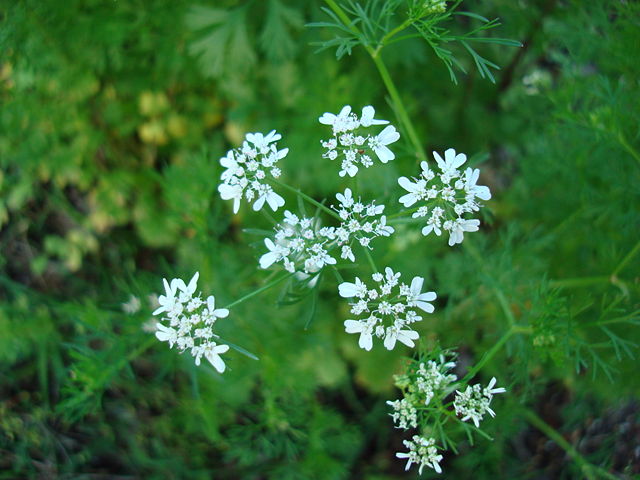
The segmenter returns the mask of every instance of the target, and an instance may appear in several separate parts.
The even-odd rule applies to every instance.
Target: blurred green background
[[[335,166],[322,158],[319,140],[327,135],[316,117],[345,105],[374,105],[381,116],[398,123],[374,64],[361,48],[338,61],[331,50],[315,53],[314,42],[330,39],[336,32],[304,25],[327,20],[320,1],[18,0],[0,6],[0,478],[415,478],[393,454],[402,450],[402,433],[394,430],[385,401],[397,398],[392,375],[400,372],[408,349],[362,351],[341,324],[348,313],[329,274],[320,287],[316,314],[306,330],[312,297],[290,306],[278,305],[278,291],[240,305],[222,325],[222,335],[260,356],[259,363],[231,351],[224,376],[158,343],[149,347],[150,293],[160,293],[162,277],[187,279],[200,270],[200,287],[224,305],[260,286],[267,273],[256,271],[262,240],[242,229],[271,227],[265,219],[244,208],[237,217],[218,196],[219,158],[248,132],[278,129],[291,153],[282,163],[283,180],[322,200],[344,187]],[[480,44],[482,54],[500,66],[495,84],[480,78],[467,57],[460,57],[470,72],[453,85],[446,70],[427,45],[414,38],[385,48],[384,58],[427,151],[454,148],[471,156],[493,193],[480,233],[466,236],[465,247],[450,248],[440,239],[422,237],[417,228],[403,227],[376,248],[376,261],[412,276],[421,274],[439,297],[436,312],[420,325],[423,346],[459,347],[461,369],[476,362],[506,329],[510,316],[534,333],[513,338],[481,374],[485,380],[495,375],[510,392],[493,402],[497,417],[482,424],[495,441],[479,438],[474,448],[461,438],[460,455],[446,454],[442,465],[447,478],[584,478],[578,462],[527,420],[524,410],[536,412],[588,461],[618,479],[640,474],[637,355],[639,298],[640,233],[640,7],[633,1],[491,0],[464,2],[462,9],[503,21],[495,35],[523,41],[522,49]],[[395,178],[417,173],[416,158],[404,136],[396,146],[397,161],[361,173],[362,196],[393,204],[400,195]],[[450,28],[466,32],[475,20],[459,16]],[[129,314],[123,306],[133,295],[141,301],[141,309]]]

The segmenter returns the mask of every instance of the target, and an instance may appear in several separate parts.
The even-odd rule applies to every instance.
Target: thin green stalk
[[[513,328],[510,328],[494,345],[481,359],[478,363],[473,366],[465,376],[462,381],[462,383],[466,383],[478,373],[482,368],[503,346],[511,337],[515,332]]]
[[[625,136],[621,133],[619,133],[617,137],[619,142],[636,161],[640,164],[640,155],[627,140]]]
[[[405,216],[411,214],[415,212],[419,209],[419,207],[415,207],[415,208],[400,211],[394,214],[389,215],[387,216],[387,220],[389,220]],[[413,218],[411,217],[406,217],[409,218]]]
[[[397,115],[405,130],[416,152],[419,159],[423,161],[427,160],[426,154],[420,141],[402,100],[398,91],[380,54],[382,47],[374,48],[368,45],[363,45],[369,54],[373,61],[393,102]],[[355,34],[359,37],[362,37],[362,33],[353,23],[349,17],[334,0],[324,0],[327,4],[343,23]]]
[[[341,221],[340,217],[337,213],[318,201],[300,191],[300,190],[290,186],[277,180],[271,180],[271,182],[294,193],[299,196],[306,201],[314,205],[328,214],[337,219]]]
[[[476,261],[485,274],[490,280],[492,284],[492,288],[500,306],[510,326],[513,327],[516,325],[516,320],[514,316],[505,294],[491,275],[489,275],[480,254],[473,244],[467,240],[463,242],[463,246],[471,255]]]
[[[368,248],[367,247],[363,247],[364,252],[365,250],[365,255],[370,265],[374,271],[374,273],[380,272],[379,271]]]
[[[227,305],[225,308],[230,309],[235,306],[263,292],[269,289],[287,279],[291,277],[294,273],[288,273],[276,279],[242,297]]]
[[[515,325],[512,325],[494,345],[481,359],[477,364],[473,366],[465,376],[461,382],[466,383],[478,373],[482,368],[487,363],[492,359],[511,337],[516,334],[531,334],[532,330],[531,327]]]
[[[390,225],[404,224],[411,223],[417,223],[424,222],[424,219],[420,218],[404,217],[398,217],[400,218],[395,218],[388,221],[386,222]]]
[[[394,104],[398,116],[406,131],[420,161],[427,161],[427,157],[421,142],[419,138],[398,91],[389,73],[387,68],[379,54],[375,54],[371,48],[367,48]]]
[[[587,479],[591,480],[595,480],[599,477],[614,480],[618,478],[600,467],[594,465],[589,462],[558,432],[552,427],[545,422],[531,410],[524,410],[524,415],[528,422],[543,433],[567,452],[567,453],[578,465]]]
[[[557,280],[553,280],[549,282],[550,286],[555,287],[586,287],[594,285],[601,283],[607,283],[611,282],[611,277],[604,275],[605,276],[582,277]]]
[[[612,273],[612,276],[615,276],[626,267],[629,262],[640,252],[640,240],[617,266]]]

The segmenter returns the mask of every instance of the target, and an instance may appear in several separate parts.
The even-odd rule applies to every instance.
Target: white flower
[[[261,210],[265,202],[269,205],[274,212],[280,207],[284,206],[285,202],[284,198],[274,192],[270,185],[262,185],[258,191],[259,195],[252,207],[255,212]]]
[[[177,340],[177,332],[175,329],[165,326],[160,323],[156,323],[156,330],[155,335],[158,340],[163,341],[168,341],[170,345],[171,349]]]
[[[482,200],[487,201],[491,199],[491,194],[489,188],[485,186],[476,185],[479,178],[480,170],[478,169],[467,168],[465,171],[465,181],[464,188],[467,193],[473,195],[473,196]]]
[[[352,319],[345,321],[345,328],[347,333],[360,333],[359,346],[369,351],[372,347],[373,335],[383,340],[385,348],[392,350],[398,342],[410,347],[414,347],[419,335],[411,326],[422,319],[413,309],[417,307],[431,313],[434,307],[426,301],[435,300],[435,292],[421,293],[422,282],[414,279],[411,288],[405,284],[399,284],[400,273],[396,273],[390,268],[386,266],[384,275],[378,272],[371,275],[375,283],[374,288],[369,289],[366,283],[356,276],[354,282],[343,282],[338,286],[339,295],[344,298],[353,298],[357,300],[350,303],[350,310],[353,315],[367,314],[366,318],[360,320]]]
[[[360,333],[359,342],[360,347],[365,350],[370,351],[372,347],[372,331],[373,329],[369,322],[354,320],[346,320],[344,323],[346,333]]]
[[[208,314],[215,319],[222,318],[226,318],[229,314],[229,310],[224,308],[218,309],[215,308],[215,297],[210,295],[207,299],[207,306]]]
[[[339,295],[344,298],[353,298],[351,297],[364,298],[368,291],[367,287],[357,276],[355,279],[355,283],[344,282],[339,285]]]
[[[184,281],[180,279],[176,279],[176,284],[180,292],[180,303],[186,303],[188,299],[191,299],[197,287],[197,282],[199,278],[199,272],[196,272],[187,286]]]
[[[343,107],[339,114],[325,113],[318,119],[320,123],[332,127],[333,138],[321,141],[321,145],[326,149],[322,156],[331,160],[341,157],[340,163],[341,167],[339,174],[342,178],[347,175],[351,177],[356,175],[360,167],[368,168],[373,165],[372,155],[375,154],[383,164],[394,159],[396,155],[387,147],[399,139],[400,135],[392,125],[388,125],[377,135],[368,134],[363,130],[373,126],[388,124],[388,121],[374,118],[376,110],[371,106],[365,106],[362,110],[362,114],[360,118],[352,111],[348,105]]]
[[[395,159],[395,154],[386,146],[395,142],[400,138],[400,134],[396,131],[395,126],[389,125],[377,136],[370,139],[369,144],[370,147],[378,157],[382,163],[387,163],[387,162]]]
[[[478,169],[466,168],[463,178],[458,168],[466,162],[466,154],[456,154],[454,149],[445,150],[444,159],[436,152],[432,153],[441,172],[438,176],[429,167],[426,161],[421,162],[421,170],[420,178],[399,177],[398,183],[407,193],[398,200],[407,208],[421,202],[426,204],[419,205],[412,214],[413,218],[427,217],[426,225],[422,229],[422,234],[426,236],[433,232],[439,237],[442,233],[442,228],[450,233],[448,245],[452,246],[463,241],[464,233],[477,231],[480,223],[477,219],[464,218],[465,214],[478,211],[482,206],[479,200],[488,200],[492,197],[489,188],[485,186],[477,185],[480,173]],[[431,216],[427,215],[431,210]]]
[[[351,113],[351,106],[347,105],[343,107],[338,115],[326,112],[319,118],[319,122],[325,125],[329,125],[333,127],[334,133],[339,133],[351,130],[357,128],[359,125],[356,115]]]
[[[406,207],[410,207],[420,200],[423,199],[426,193],[426,186],[427,182],[423,179],[421,179],[415,182],[410,181],[407,177],[400,177],[398,180],[398,184],[403,188],[409,192],[398,200]]]
[[[304,217],[300,218],[289,211],[285,211],[284,219],[275,229],[275,242],[269,238],[264,239],[266,247],[269,251],[261,256],[259,262],[261,268],[265,269],[276,263],[282,262],[285,269],[293,273],[298,269],[307,274],[319,272],[325,265],[332,265],[336,263],[336,259],[330,255],[328,249],[335,238],[335,229],[331,227],[324,227],[320,228],[318,220]]]
[[[497,380],[493,377],[488,386],[483,389],[480,384],[468,386],[464,392],[457,391],[454,400],[454,406],[456,415],[460,416],[462,421],[472,420],[478,428],[486,412],[495,418],[495,412],[489,407],[494,394],[507,392],[505,388],[494,388]]]
[[[205,356],[218,372],[222,373],[225,369],[225,364],[219,355],[229,350],[229,346],[218,344],[213,339],[220,339],[212,330],[216,320],[229,316],[229,310],[224,308],[216,308],[215,296],[208,296],[204,302],[200,295],[195,295],[199,275],[197,271],[187,285],[182,279],[173,279],[170,283],[164,278],[165,295],[159,297],[160,306],[153,314],[167,313],[161,320],[169,323],[169,327],[160,322],[156,324],[155,335],[158,340],[169,343],[171,349],[175,344],[181,353],[188,350],[194,358],[196,365],[200,364],[201,357]]]
[[[272,264],[277,262],[288,255],[289,249],[276,244],[269,238],[265,238],[264,242],[270,252],[262,255],[259,261],[260,267],[264,269],[269,268]]]
[[[234,215],[238,213],[240,205],[243,195],[243,188],[238,184],[221,184],[218,186],[218,190],[223,200],[233,200],[233,209]]]
[[[447,178],[454,178],[459,176],[458,168],[466,162],[466,155],[462,153],[456,154],[454,149],[450,148],[445,151],[445,159],[443,160],[441,156],[436,152],[432,152],[438,166],[441,170],[443,175]],[[448,181],[443,181],[444,183],[448,183]]]
[[[424,278],[416,276],[413,279],[410,286],[410,292],[407,297],[408,305],[411,306],[417,307],[428,313],[433,313],[434,309],[433,305],[427,302],[434,301],[437,297],[436,292],[427,292],[423,293],[421,292],[424,282]]]
[[[226,367],[225,363],[219,355],[226,352],[230,349],[228,345],[218,345],[214,342],[209,342],[203,349],[203,354],[205,357],[219,373],[223,373]],[[200,357],[196,357],[196,365],[200,365]]]
[[[395,229],[393,227],[386,224],[386,217],[382,214],[386,206],[373,203],[367,204],[362,203],[361,198],[355,199],[350,188],[346,188],[344,192],[336,194],[336,197],[339,202],[339,207],[332,206],[332,209],[337,212],[342,221],[340,225],[335,231],[337,239],[337,245],[342,248],[342,258],[347,258],[355,262],[355,256],[351,247],[353,241],[357,241],[362,246],[366,248],[371,248],[370,245],[372,239],[379,236],[389,236],[394,233]],[[372,217],[381,216],[377,219]],[[345,249],[348,245],[349,249]]]
[[[273,142],[279,141],[282,137],[279,133],[278,135],[274,129],[265,136],[261,133],[248,133],[245,138],[247,142],[254,145],[256,149],[259,153],[265,153],[269,151],[268,145]]]
[[[433,469],[438,473],[443,473],[439,464],[442,460],[443,456],[438,454],[438,450],[435,446],[435,439],[414,435],[412,441],[404,440],[403,443],[409,451],[408,453],[400,452],[396,453],[396,457],[402,459],[406,458],[408,461],[405,470],[409,470],[413,462],[419,465],[418,473],[421,475],[425,465]]]
[[[220,176],[222,183],[218,186],[218,190],[223,200],[233,200],[233,207],[234,213],[238,212],[243,198],[249,202],[253,202],[253,210],[260,210],[266,202],[274,212],[284,205],[284,199],[273,191],[272,187],[264,182],[267,176],[267,171],[274,178],[280,177],[281,171],[275,164],[289,153],[287,148],[278,150],[276,142],[281,139],[281,135],[274,130],[265,135],[261,133],[249,133],[245,136],[245,140],[240,148],[229,151],[226,156],[220,159],[221,165],[226,169]]]
[[[137,313],[141,307],[141,303],[140,299],[136,296],[130,294],[129,300],[126,302],[121,304],[122,310],[126,313],[131,315]]]
[[[417,410],[406,398],[400,399],[402,400],[389,401],[385,402],[392,407],[394,411],[391,415],[396,426],[396,428],[401,428],[405,430],[411,428],[417,428]]]
[[[379,125],[388,124],[389,122],[385,120],[374,119],[375,109],[371,106],[365,106],[362,110],[362,116],[361,114],[360,124],[365,127],[373,125]],[[363,142],[359,143],[362,144]]]
[[[394,326],[390,327],[386,330],[386,337],[385,335],[384,345],[386,349],[391,350],[395,347],[396,341],[399,341],[409,347],[413,348],[416,344],[412,341],[419,339],[419,334],[412,330],[400,330],[400,327]]]
[[[464,232],[474,232],[479,230],[480,221],[476,219],[465,220],[460,218],[456,219],[457,220],[445,222],[444,226],[445,230],[449,230],[450,235],[448,243],[450,247],[463,242],[464,236]]]
[[[178,279],[173,279],[169,285],[166,279],[163,279],[163,283],[165,288],[165,295],[160,295],[158,298],[158,302],[160,306],[153,313],[153,315],[157,315],[164,312],[169,313],[173,312],[175,308],[177,300],[175,296],[177,292],[178,284],[177,286]]]

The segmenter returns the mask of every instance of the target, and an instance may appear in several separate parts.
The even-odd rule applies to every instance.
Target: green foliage
[[[336,56],[339,60],[346,54],[351,55],[353,48],[361,44],[375,55],[384,47],[403,40],[417,37],[424,40],[446,67],[453,82],[457,83],[456,70],[467,73],[466,67],[446,45],[454,42],[459,43],[470,56],[481,77],[496,83],[491,69],[500,70],[499,66],[485,58],[472,47],[471,43],[481,43],[508,46],[523,46],[519,41],[479,35],[500,25],[498,19],[490,20],[480,15],[469,12],[456,11],[462,0],[455,1],[446,7],[446,2],[414,0],[407,5],[401,0],[379,0],[367,2],[363,5],[351,0],[342,8],[349,15],[349,19],[340,16],[326,6],[323,10],[333,22],[315,22],[308,26],[337,29],[341,34],[332,39],[318,43],[320,51],[336,47]],[[479,26],[464,34],[455,34],[441,25],[454,20],[455,16],[464,16],[479,22]],[[411,28],[418,33],[402,33]]]
[[[595,465],[592,478],[639,473],[632,453],[619,460],[622,405],[637,403],[640,245],[638,241],[640,165],[640,68],[629,46],[638,45],[638,2],[545,2],[497,0],[462,3],[386,0],[341,3],[349,18],[337,16],[330,2],[179,2],[21,1],[6,4],[0,16],[0,322],[0,478],[80,478],[84,476],[179,478],[414,478],[393,455],[404,449],[385,402],[396,397],[392,375],[403,373],[412,351],[360,350],[343,330],[348,307],[335,295],[337,279],[367,271],[367,265],[355,265],[351,271],[325,272],[316,286],[288,280],[235,308],[220,334],[257,355],[259,362],[233,351],[224,375],[160,345],[151,334],[152,293],[161,291],[161,279],[201,272],[201,288],[226,305],[274,280],[255,270],[263,236],[272,231],[272,221],[245,211],[234,217],[216,192],[220,170],[216,161],[248,131],[279,130],[291,151],[283,167],[284,179],[315,199],[330,198],[344,185],[320,155],[318,116],[348,103],[356,108],[369,104],[404,128],[395,161],[357,177],[361,194],[397,203],[397,176],[415,174],[418,155],[398,109],[371,59],[357,53],[360,46],[385,62],[416,132],[417,145],[426,151],[454,148],[466,152],[494,193],[480,232],[453,249],[405,224],[375,254],[375,261],[421,277],[438,293],[437,312],[419,325],[428,353],[442,345],[458,347],[458,377],[484,384],[494,375],[508,391],[493,400],[497,416],[482,423],[491,441],[474,434],[475,449],[460,429],[453,440],[460,455],[446,453],[442,468],[452,478],[540,477],[575,478],[586,470],[562,448],[554,449],[527,409],[558,431],[583,459]],[[603,441],[586,444],[593,419],[600,419]],[[140,301],[140,311],[125,314],[121,306],[134,294]],[[453,80],[459,70],[469,72],[454,86],[433,59],[440,58]]]

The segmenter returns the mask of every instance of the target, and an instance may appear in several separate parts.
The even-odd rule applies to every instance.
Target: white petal
[[[357,320],[346,320],[344,323],[346,333],[358,333],[362,332],[363,326],[362,322]]]
[[[433,305],[429,303],[422,301],[419,300],[414,302],[416,307],[417,307],[428,313],[433,313],[435,309]]]
[[[387,162],[395,159],[395,154],[387,147],[383,145],[380,146],[374,149],[374,151],[382,163],[387,163]]]
[[[318,119],[319,123],[326,125],[332,125],[334,124],[336,119],[336,115],[331,113],[326,112]]]
[[[278,253],[272,251],[262,255],[259,260],[260,267],[263,269],[267,269],[268,268],[276,262],[278,261],[279,255]]]
[[[385,338],[384,341],[384,345],[386,349],[391,350],[395,347],[396,341],[398,339],[397,335],[392,333],[388,333]]]
[[[281,196],[274,192],[270,192],[267,196],[267,202],[273,211],[275,211],[280,207],[284,206],[285,202],[284,200]]]
[[[267,198],[267,196],[266,195],[262,195],[256,199],[252,207],[254,211],[259,211],[263,206]]]
[[[424,282],[424,278],[422,277],[417,276],[413,278],[413,279],[410,286],[410,291],[413,296],[417,296],[420,295],[422,287]]]
[[[399,177],[397,181],[400,186],[409,192],[415,192],[415,188],[416,184],[408,179],[407,177]]]
[[[223,373],[225,370],[226,366],[224,362],[221,357],[217,354],[212,352],[206,352],[205,356],[213,366],[219,373]]]
[[[207,307],[210,312],[213,312],[215,309],[215,298],[214,296],[211,296],[207,297]]]
[[[399,332],[398,337],[398,341],[408,346],[413,348],[416,344],[412,341],[419,339],[419,334],[417,332],[410,330],[404,330]]]
[[[372,348],[372,337],[371,333],[367,333],[363,331],[360,336],[359,341],[359,346],[365,350],[369,352]]]
[[[395,126],[389,125],[377,136],[378,140],[384,145],[388,145],[395,142],[400,138],[400,134],[396,131]]]
[[[351,298],[355,296],[357,292],[357,288],[356,284],[348,282],[343,282],[343,283],[339,285],[339,295],[344,298]]]

